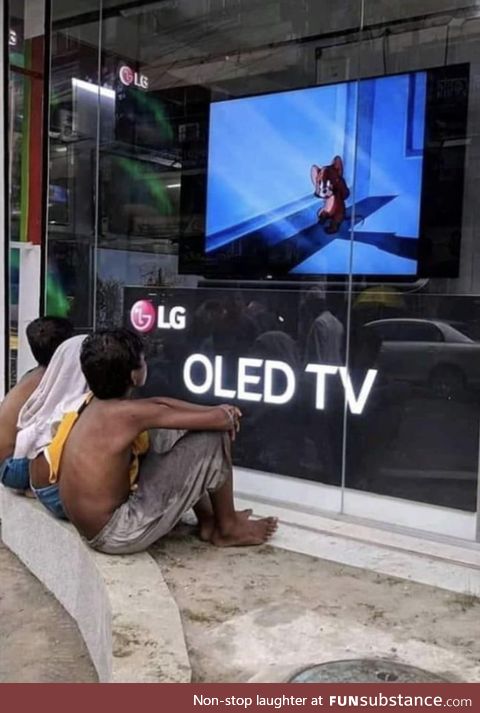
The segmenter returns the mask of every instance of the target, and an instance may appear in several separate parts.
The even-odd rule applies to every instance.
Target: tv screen
[[[353,275],[369,278],[415,279],[420,276],[455,276],[458,271],[468,99],[469,65],[459,65],[383,77],[216,102],[210,105],[205,230],[203,249],[194,251],[191,240],[182,267],[212,277],[303,279],[308,277]]]

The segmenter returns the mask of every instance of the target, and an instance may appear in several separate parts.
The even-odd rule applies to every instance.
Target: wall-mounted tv
[[[299,279],[349,275],[402,280],[428,276],[457,276],[460,251],[469,76],[469,65],[457,65],[396,75],[215,102],[210,107],[205,227],[202,243],[187,240],[188,250],[181,250],[181,270],[213,277]]]

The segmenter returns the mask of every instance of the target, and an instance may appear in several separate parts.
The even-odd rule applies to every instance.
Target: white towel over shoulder
[[[80,350],[86,335],[78,335],[62,343],[57,349],[39,385],[24,405],[20,412],[17,424],[18,428],[14,458],[23,458],[34,459],[45,448],[50,444],[65,413],[78,409],[83,401],[88,387],[80,365]]]

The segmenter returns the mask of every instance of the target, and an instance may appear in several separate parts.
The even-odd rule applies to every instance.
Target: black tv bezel
[[[425,207],[426,193],[425,178],[429,159],[427,143],[427,134],[432,118],[429,113],[428,94],[432,79],[440,73],[448,74],[455,71],[463,71],[465,80],[470,81],[470,61],[452,64],[401,71],[387,74],[366,76],[340,82],[327,82],[320,84],[308,84],[303,86],[277,91],[268,91],[251,94],[247,93],[226,98],[219,98],[211,100],[206,107],[206,134],[204,138],[206,161],[203,167],[202,203],[204,211],[201,215],[203,226],[201,234],[190,236],[181,234],[179,242],[179,275],[195,275],[202,278],[206,287],[211,282],[227,285],[234,282],[247,285],[254,283],[270,286],[286,284],[295,285],[317,283],[339,285],[349,282],[353,284],[376,284],[383,283],[413,286],[428,278],[455,278],[459,276],[462,234],[462,209],[460,212],[458,229],[460,247],[453,269],[427,269],[421,258],[426,241]],[[279,94],[293,93],[321,87],[358,83],[362,81],[421,73],[427,73],[427,98],[424,134],[424,158],[422,170],[422,179],[418,244],[417,272],[413,275],[406,275],[347,273],[316,273],[297,275],[269,271],[264,274],[252,274],[233,269],[226,269],[226,264],[217,263],[213,268],[208,262],[206,248],[206,228],[208,189],[208,168],[210,133],[210,111],[212,104]],[[463,151],[465,164],[465,147],[467,139],[467,130],[469,99],[469,94],[466,99],[463,121],[465,129]],[[182,218],[191,217],[183,209],[186,203],[182,180],[181,197],[180,201]],[[457,183],[459,191],[463,194],[465,175],[465,165]],[[188,258],[187,242],[195,246],[197,258],[192,259]],[[353,229],[351,243],[355,242]],[[201,249],[196,248],[201,240]]]

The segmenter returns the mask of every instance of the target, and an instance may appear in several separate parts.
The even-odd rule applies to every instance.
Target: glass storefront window
[[[85,330],[93,328],[95,297],[94,277],[96,256],[98,196],[98,132],[103,108],[111,103],[107,90],[100,89],[99,72],[99,37],[100,7],[98,3],[89,1],[70,3],[53,1],[51,5],[50,110],[49,173],[49,198],[47,214],[48,235],[47,246],[47,279],[45,287],[46,311],[70,317],[79,329]]]
[[[407,273],[413,257],[418,263],[418,278],[409,285],[387,285],[353,292],[351,319],[352,363],[365,353],[380,372],[365,418],[358,422],[349,417],[346,488],[463,510],[466,514],[477,510],[479,393],[476,384],[476,356],[479,344],[477,276],[475,272],[475,202],[471,200],[471,189],[476,179],[476,126],[478,42],[480,27],[476,8],[449,2],[431,4],[413,24],[408,4],[365,2],[365,23],[376,28],[361,38],[362,73],[415,78],[416,85],[402,83],[408,99],[402,120],[401,86],[390,99],[397,104],[392,120],[362,138],[358,149],[357,190],[364,188],[360,180],[363,151],[378,156],[383,150],[402,180],[390,182],[377,170],[366,178],[389,203],[382,212],[400,210],[399,231],[381,237],[391,259],[402,260]],[[382,224],[381,216],[360,223],[353,248],[353,263],[361,260],[366,250],[376,249]],[[406,137],[403,146],[393,138],[398,131]],[[402,182],[408,187],[397,197]],[[347,45],[345,55],[356,49]]]
[[[479,398],[476,359],[480,341],[480,269],[475,248],[479,23],[474,5],[453,2],[361,2],[329,7],[309,0],[248,1],[77,2],[52,2],[47,304],[72,317],[80,329],[129,324],[146,336],[151,374],[145,391],[207,401],[237,401],[246,413],[235,456],[243,491],[301,506],[474,539],[477,504]]]

